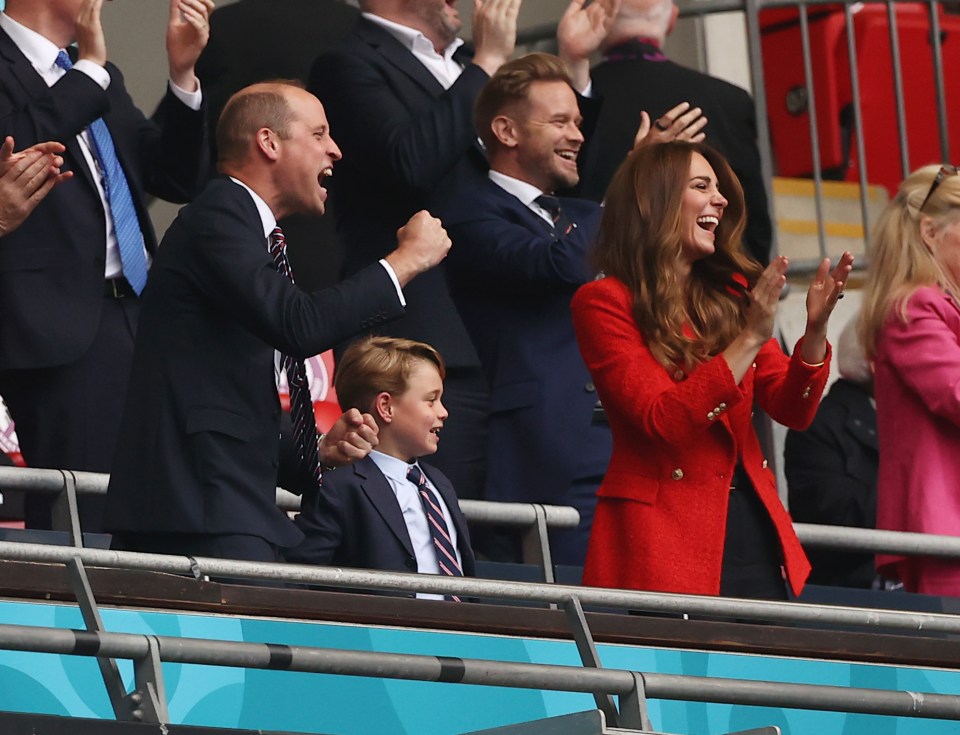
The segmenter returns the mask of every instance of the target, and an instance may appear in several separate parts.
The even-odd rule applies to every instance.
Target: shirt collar
[[[381,27],[397,39],[406,48],[413,53],[431,53],[439,57],[432,42],[419,30],[395,22],[369,12],[363,12],[361,16]],[[461,38],[456,38],[443,51],[442,57],[449,60],[460,46],[465,43]]]
[[[408,482],[407,473],[412,466],[418,466],[416,462],[410,463],[405,460],[386,454],[377,450],[373,450],[369,455],[371,459],[385,476],[401,482]]]
[[[252,189],[242,181],[231,176],[230,180],[244,188],[249,193],[253,200],[259,214],[265,237],[269,237],[277,225],[277,221],[272,211],[265,201]]]
[[[45,72],[54,67],[60,49],[50,40],[33,30],[16,21],[4,13],[0,13],[0,26],[37,71]]]
[[[631,39],[627,39],[604,50],[603,56],[606,61],[625,61],[641,59],[649,61],[668,61],[667,57],[663,54],[657,41],[647,37],[639,37]]]
[[[534,203],[535,199],[544,193],[536,187],[528,183],[497,171],[491,169],[488,174],[489,178],[496,184],[519,199],[525,206],[529,206]]]

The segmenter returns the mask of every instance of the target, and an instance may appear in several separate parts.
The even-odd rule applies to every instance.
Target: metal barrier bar
[[[794,527],[803,545],[818,548],[871,553],[901,554],[909,556],[929,556],[948,559],[960,559],[960,537],[907,532],[901,532],[859,528],[795,523]]]
[[[960,634],[960,616],[943,614],[741,599],[510,581],[414,574],[300,565],[259,563],[197,557],[186,557],[92,549],[84,549],[0,541],[0,559],[64,564],[76,555],[88,566],[142,570],[193,576],[191,564],[195,563],[205,575],[224,578],[261,579],[326,587],[379,590],[406,593],[419,592],[466,597],[507,599],[563,605],[569,597],[577,597],[583,605],[671,614],[803,624]]]
[[[893,68],[895,98],[902,178],[906,178],[910,171],[909,154],[909,146],[907,136],[902,73],[902,69],[898,30],[899,30],[896,14],[895,4],[894,0],[886,0],[885,4],[887,9],[888,27]]]
[[[930,27],[932,58],[936,97],[941,155],[943,162],[950,162],[950,150],[946,104],[946,94],[943,70],[941,29],[939,15],[940,3],[936,0],[929,0],[928,6],[930,21]]]
[[[633,672],[622,670],[586,669],[579,667],[361,651],[157,636],[160,660],[172,663],[220,666],[410,680],[628,696],[635,688]],[[642,678],[647,698],[848,712],[894,716],[959,720],[960,716],[960,696],[791,683],[643,673]],[[141,660],[151,653],[147,635],[90,632],[0,624],[0,648],[66,655],[94,655]]]
[[[811,148],[811,160],[814,188],[814,199],[817,227],[818,244],[821,258],[826,257],[826,240],[825,221],[823,209],[823,198],[822,175],[817,110],[810,42],[808,11],[806,6],[800,6],[799,13],[803,62]]]
[[[865,253],[869,253],[870,231],[871,224],[868,209],[868,188],[867,165],[863,125],[862,105],[859,81],[859,61],[857,56],[853,10],[850,5],[844,5],[845,25],[850,72],[851,92],[854,120],[854,135],[856,144],[858,163],[858,180],[860,189],[859,194],[865,245]]]
[[[802,543],[806,546],[867,553],[881,553],[928,556],[951,559],[960,557],[960,537],[848,527],[795,523],[794,527]],[[575,509],[561,506],[537,506],[533,504],[516,504],[463,500],[461,505],[468,520],[480,523],[491,523],[529,527],[541,522],[552,528],[564,528],[575,527],[578,517]],[[52,493],[63,490],[63,477],[59,470],[0,468],[0,488]],[[76,490],[78,494],[106,492],[108,476],[96,473],[74,472],[77,481]],[[299,497],[278,488],[278,504],[285,510],[298,508]],[[542,521],[538,509],[543,511]]]
[[[761,174],[766,194],[770,218],[774,225],[771,229],[771,240],[770,257],[775,257],[779,252],[779,246],[775,212],[773,210],[774,202],[773,183],[773,151],[768,119],[766,91],[759,19],[760,0],[746,0],[744,5],[748,42],[748,51],[757,133],[757,144],[760,155]]]
[[[475,523],[527,527],[535,525],[540,518],[535,504],[517,503],[500,503],[489,501],[461,500],[460,505],[467,520]],[[0,467],[0,489],[53,494],[62,492],[64,485],[64,475],[60,470]],[[76,471],[71,473],[76,481],[75,489],[77,494],[100,495],[107,493],[109,474]],[[579,513],[573,507],[541,505],[548,528],[575,528],[579,522]],[[297,511],[300,506],[300,497],[282,488],[277,488],[277,504],[284,511]]]

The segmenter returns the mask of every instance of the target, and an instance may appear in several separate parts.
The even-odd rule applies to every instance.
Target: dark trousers
[[[780,546],[772,521],[752,486],[744,476],[730,492],[721,576],[720,595],[732,597],[781,600],[788,599],[787,589],[782,570]]]
[[[106,472],[111,469],[130,372],[140,301],[135,298],[104,298],[99,327],[93,342],[84,354],[73,363],[49,368],[0,371],[0,393],[11,412],[24,461],[31,467]],[[50,529],[52,496],[32,494],[25,497],[25,520],[28,528]],[[87,496],[79,499],[81,526],[87,532],[100,531],[104,499]]]

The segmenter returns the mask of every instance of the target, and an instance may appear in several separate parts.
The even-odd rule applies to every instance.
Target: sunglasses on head
[[[960,173],[960,169],[956,166],[952,165],[942,165],[939,170],[931,185],[929,190],[918,211],[922,212],[931,197],[943,181],[948,177]]]

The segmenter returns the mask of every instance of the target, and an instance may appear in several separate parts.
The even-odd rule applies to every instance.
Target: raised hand
[[[620,0],[595,0],[585,7],[586,0],[572,0],[559,22],[557,30],[558,55],[568,65],[575,87],[582,92],[589,84],[589,62],[591,55],[599,49],[611,26],[619,9]]]
[[[848,277],[852,269],[853,257],[851,253],[845,252],[831,273],[829,258],[824,258],[820,264],[808,290],[806,299],[807,323],[802,346],[802,359],[809,364],[815,365],[823,362],[826,356],[826,336],[828,320],[837,302],[841,296]]]
[[[807,320],[808,329],[825,331],[830,316],[838,300],[842,294],[844,286],[851,271],[854,258],[851,253],[845,252],[841,257],[831,273],[829,258],[825,258],[820,264],[814,278],[809,287],[806,298]]]
[[[166,43],[171,80],[179,87],[187,91],[197,91],[197,82],[194,70],[195,64],[209,39],[209,16],[215,7],[213,0],[171,0],[169,18],[166,36]]]
[[[103,0],[84,0],[78,15],[75,31],[78,53],[78,60],[88,60],[100,66],[105,66],[107,59],[107,53],[104,33],[101,21],[101,15]]]
[[[55,185],[71,177],[71,172],[61,173],[62,159],[59,154],[65,150],[64,146],[55,142],[40,143],[19,153],[13,153],[14,139],[8,136],[0,147],[0,238],[16,229],[45,197]]]
[[[352,408],[343,414],[323,438],[319,447],[322,466],[335,467],[345,465],[367,456],[378,444],[378,427],[370,414],[362,414],[359,410]]]
[[[671,109],[651,124],[647,112],[641,112],[641,123],[634,140],[634,147],[647,143],[658,143],[676,140],[695,142],[702,142],[706,137],[702,130],[709,120],[702,114],[702,109],[698,107],[692,108],[689,102],[682,102]]]
[[[517,21],[521,0],[474,0],[474,10],[472,24],[475,51],[473,63],[481,67],[491,76],[496,73],[497,69],[509,60],[515,49],[517,30]]]
[[[451,241],[440,220],[431,216],[427,211],[419,211],[397,232],[398,248],[385,258],[394,271],[401,285],[405,285],[416,276],[437,265],[446,257],[451,245]]]
[[[758,348],[773,336],[776,314],[782,290],[786,282],[786,273],[789,265],[788,260],[785,256],[778,256],[765,269],[748,295],[749,303],[746,312],[746,324],[744,330],[759,343]]]

